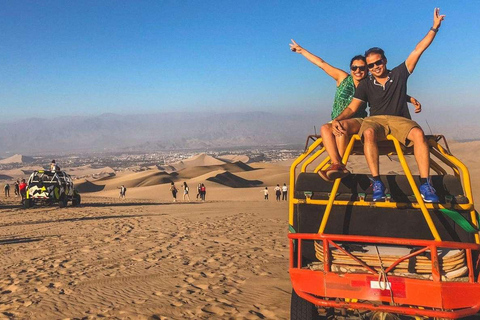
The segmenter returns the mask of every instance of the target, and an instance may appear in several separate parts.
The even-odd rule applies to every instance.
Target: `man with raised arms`
[[[366,51],[365,56],[370,75],[359,83],[352,100],[348,107],[337,117],[332,122],[332,128],[335,134],[347,134],[342,124],[342,120],[350,118],[367,102],[370,109],[370,117],[365,118],[361,126],[359,133],[363,140],[365,157],[372,175],[373,195],[373,200],[377,201],[385,198],[385,187],[379,177],[379,157],[377,141],[386,139],[387,134],[391,134],[407,147],[413,145],[415,158],[418,166],[421,180],[420,192],[425,202],[439,202],[438,196],[430,183],[429,174],[429,150],[423,130],[416,122],[412,121],[406,104],[407,82],[409,75],[413,72],[420,57],[433,41],[445,16],[439,14],[439,9],[435,8],[434,13],[433,26],[410,54],[406,60],[392,70],[386,69],[387,59],[382,49],[375,47]]]

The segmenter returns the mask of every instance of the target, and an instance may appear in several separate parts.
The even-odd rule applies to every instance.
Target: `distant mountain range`
[[[304,114],[290,115],[261,112],[229,113],[163,113],[143,115],[130,115],[104,114],[96,116],[81,116],[26,119],[0,125],[0,152],[3,157],[17,153],[33,155],[38,154],[51,154],[81,152],[152,151],[158,150],[203,149],[254,146],[303,144],[308,134],[313,134],[313,125],[319,126],[323,120],[313,114]]]

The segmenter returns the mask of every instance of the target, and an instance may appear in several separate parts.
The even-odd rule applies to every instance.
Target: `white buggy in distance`
[[[28,208],[34,205],[50,205],[58,203],[60,207],[66,207],[69,201],[71,201],[73,206],[79,205],[81,200],[80,195],[74,187],[73,181],[70,175],[69,175],[63,171],[54,171],[41,170],[33,172],[28,180],[28,184],[26,192],[26,198],[24,202],[24,207]]]

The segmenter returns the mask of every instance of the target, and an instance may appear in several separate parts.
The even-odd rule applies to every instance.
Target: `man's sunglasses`
[[[372,63],[367,64],[367,66],[370,70],[371,69],[375,66],[379,66],[384,64],[383,59],[379,59],[381,60],[378,60]]]
[[[350,68],[351,70],[355,72],[358,68],[360,71],[365,71],[366,69],[366,67],[364,66],[358,66],[352,65]]]

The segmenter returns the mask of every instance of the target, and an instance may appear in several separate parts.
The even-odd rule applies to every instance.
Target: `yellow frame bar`
[[[340,200],[335,200],[333,204],[334,205],[346,206],[350,205],[355,206],[374,207],[381,208],[400,208],[405,209],[409,208],[416,209],[420,209],[420,205],[413,203],[389,202],[358,201]],[[473,206],[470,204],[458,204],[446,205],[435,203],[436,204],[429,203],[425,203],[426,208],[431,210],[438,209],[466,210],[471,210]],[[298,199],[293,199],[294,204],[303,203],[317,205],[327,205],[329,200]]]
[[[296,167],[312,152],[323,142],[323,138],[318,138],[308,149],[308,150],[298,157],[292,164],[290,168],[290,179],[289,183],[290,187],[289,198],[289,223],[292,227],[293,225],[293,221],[294,205],[293,201],[294,197],[295,183],[296,173],[295,175]]]
[[[325,230],[327,222],[329,218],[333,205],[341,180],[340,178],[335,180],[324,214],[322,220],[318,233],[323,234]],[[360,138],[358,134],[352,136],[344,154],[342,161],[345,165],[347,162],[349,157],[355,141],[360,140]]]
[[[323,147],[315,153],[308,159],[304,162],[301,168],[301,172],[306,172],[306,170],[308,166],[309,165],[318,158],[321,154],[325,152],[325,147]],[[326,159],[323,161],[327,160],[326,162],[328,162],[330,158],[329,156],[328,159],[328,160]]]
[[[422,212],[427,223],[433,236],[436,241],[442,241],[428,211],[422,198],[418,188],[414,180],[410,170],[407,163],[399,142],[397,139],[390,135],[387,135],[387,139],[393,142],[398,156],[403,169],[408,181]]]
[[[473,224],[478,228],[479,224],[473,204],[473,196],[470,177],[468,170],[463,163],[444,149],[438,142],[433,139],[428,139],[428,143],[430,147],[430,152],[454,171],[455,176],[463,178],[464,186],[464,190],[469,202],[468,204],[458,204],[446,205],[425,203],[421,197],[420,193],[409,168],[399,142],[393,136],[389,135],[387,139],[393,142],[397,154],[408,181],[417,200],[417,203],[376,202],[360,201],[340,201],[335,199],[341,180],[337,179],[333,184],[329,199],[328,200],[296,199],[294,197],[296,170],[297,166],[309,156],[310,156],[301,167],[301,172],[306,172],[308,166],[316,159],[325,152],[325,146],[311,155],[323,142],[322,138],[318,138],[309,148],[292,163],[290,170],[289,217],[289,224],[293,226],[293,222],[294,205],[300,203],[326,205],[324,215],[318,233],[324,233],[333,205],[343,205],[366,206],[382,208],[411,208],[420,209],[428,225],[435,240],[442,241],[427,209],[440,209],[445,208],[461,210],[470,210],[471,219]],[[344,155],[342,162],[346,164],[356,141],[360,140],[359,135],[353,135],[350,140]],[[431,168],[438,173],[444,175],[448,173],[435,161],[431,159]],[[314,170],[315,173],[322,169],[330,159],[328,155]],[[480,237],[478,233],[474,235],[476,243],[480,245]]]

